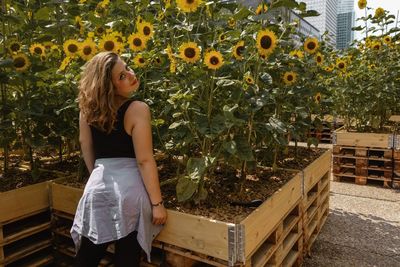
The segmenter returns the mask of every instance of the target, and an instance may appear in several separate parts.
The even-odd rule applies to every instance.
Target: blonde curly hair
[[[101,52],[96,55],[89,61],[85,65],[79,83],[79,92],[78,96],[79,106],[81,113],[86,120],[88,124],[93,126],[105,132],[110,133],[113,129],[117,114],[118,107],[115,98],[115,89],[112,80],[112,70],[119,58],[118,54],[111,52]]]

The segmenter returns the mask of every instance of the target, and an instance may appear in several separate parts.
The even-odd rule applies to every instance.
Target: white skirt
[[[71,231],[71,235],[75,244],[76,252],[80,248],[81,237],[85,236],[95,244],[100,244],[115,241],[124,237],[134,231],[138,231],[137,238],[140,245],[147,255],[148,261],[150,261],[150,256],[152,241],[161,230],[163,226],[152,224],[152,210],[150,201],[135,159],[133,158],[106,158],[96,160],[94,169],[90,176],[78,205]]]

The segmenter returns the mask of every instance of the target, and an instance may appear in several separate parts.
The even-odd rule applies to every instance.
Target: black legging
[[[138,267],[140,263],[141,248],[137,240],[137,232],[135,231],[127,236],[116,241],[115,245],[114,266],[119,267]],[[97,245],[93,243],[87,238],[82,236],[81,245],[76,257],[76,267],[97,267],[99,263],[105,254],[107,248],[110,243],[99,244]]]

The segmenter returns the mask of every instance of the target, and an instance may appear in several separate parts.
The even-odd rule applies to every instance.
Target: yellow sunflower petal
[[[81,43],[81,49],[79,50],[79,54],[81,58],[87,61],[91,59],[97,52],[97,47],[94,41],[93,42],[90,38]]]
[[[144,36],[139,33],[132,33],[128,38],[128,43],[131,50],[136,52],[141,51],[142,51],[146,48],[146,44],[147,40]]]
[[[313,37],[309,37],[305,40],[304,45],[304,50],[310,54],[314,54],[318,49],[319,47],[319,43],[317,38]]]
[[[29,49],[32,55],[41,56],[41,55],[45,55],[45,49],[46,49],[43,45],[38,43],[35,43],[31,45]]]
[[[295,72],[289,71],[290,72],[285,72],[283,76],[283,82],[287,85],[289,86],[294,84],[297,80],[297,74]]]
[[[232,52],[233,56],[238,60],[243,60],[243,53],[245,49],[245,45],[243,40],[240,41],[233,47]]]
[[[195,12],[203,2],[203,0],[177,0],[176,3],[178,8],[183,12],[188,13]]]
[[[63,47],[64,51],[68,58],[69,57],[75,57],[78,53],[80,48],[80,44],[77,40],[73,39],[68,39],[70,40],[65,41]]]

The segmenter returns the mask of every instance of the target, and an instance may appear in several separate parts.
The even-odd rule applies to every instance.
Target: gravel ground
[[[369,266],[400,267],[400,190],[389,189],[367,185],[366,186],[347,183],[331,182],[330,203],[330,213],[326,222],[312,248],[311,257],[305,258],[304,263],[305,267],[324,266]]]

